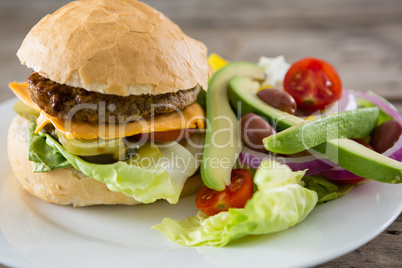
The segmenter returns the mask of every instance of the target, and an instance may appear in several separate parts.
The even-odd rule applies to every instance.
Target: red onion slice
[[[352,94],[359,98],[365,99],[369,101],[373,104],[377,106],[386,113],[392,117],[399,122],[402,123],[402,116],[401,116],[393,105],[380,96],[379,96],[373,92],[369,91],[368,92],[362,91],[355,91],[349,90]]]
[[[336,164],[327,159],[317,156],[312,155],[297,157],[289,157],[273,155],[263,153],[255,151],[246,147],[244,147],[239,156],[238,160],[243,164],[252,168],[257,169],[261,163],[263,159],[270,159],[287,165],[294,171],[303,170],[308,169],[305,175],[313,175],[327,170],[332,168]]]

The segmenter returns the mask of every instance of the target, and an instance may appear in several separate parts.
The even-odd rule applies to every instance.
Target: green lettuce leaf
[[[183,220],[176,221],[169,218],[165,218],[162,223],[152,227],[161,232],[171,240],[187,246],[199,246],[203,245],[216,246],[223,246],[235,239],[248,235],[256,235],[267,234],[282,231],[304,220],[316,205],[318,199],[316,193],[301,186],[301,179],[306,171],[293,172],[289,167],[270,160],[264,160],[255,174],[254,181],[258,189],[243,209],[231,208],[226,212],[221,212],[213,216],[208,217],[204,214],[199,212],[197,216],[190,217]]]
[[[71,164],[67,160],[59,151],[55,150],[51,147],[46,144],[46,139],[45,139],[34,133],[36,125],[32,123],[29,129],[28,142],[28,157],[31,162],[33,168],[33,172],[47,172],[51,171],[55,169],[62,168],[71,167]]]
[[[320,177],[312,176],[307,176],[302,179],[306,188],[316,192],[318,196],[318,203],[330,201],[338,198],[346,194],[353,188],[354,184],[337,184],[333,183],[326,179]]]
[[[33,134],[34,127],[30,127],[31,140],[29,146],[29,154],[36,171],[48,171],[52,169],[71,166],[88,176],[106,184],[111,191],[121,192],[143,203],[151,203],[159,199],[165,199],[171,203],[177,203],[186,179],[195,173],[198,168],[198,164],[193,154],[177,142],[173,142],[167,146],[161,146],[160,151],[162,156],[154,163],[147,168],[128,164],[122,160],[112,164],[96,164],[85,161],[81,158],[68,152],[61,144],[48,134],[41,132],[37,134]]]

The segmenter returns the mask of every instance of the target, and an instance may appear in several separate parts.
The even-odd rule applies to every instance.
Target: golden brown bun
[[[21,63],[55,82],[106,94],[112,94],[124,96],[131,95],[151,94],[155,95],[193,88],[197,85],[202,85],[206,90],[208,79],[207,50],[204,44],[189,37],[183,33],[179,27],[161,13],[141,2],[133,0],[87,0],[69,3],[54,13],[46,16],[33,27],[26,37],[17,53]]]
[[[63,205],[84,206],[103,204],[123,204],[132,205],[139,204],[139,202],[119,192],[113,192],[108,189],[105,184],[86,176],[73,168],[58,169],[45,173],[33,173],[31,164],[28,159],[27,136],[30,121],[21,116],[16,116],[10,125],[8,139],[8,149],[9,161],[16,176],[22,184],[25,190],[45,201]],[[181,196],[189,195],[199,190],[202,184],[201,180],[198,175],[188,179],[185,185]]]

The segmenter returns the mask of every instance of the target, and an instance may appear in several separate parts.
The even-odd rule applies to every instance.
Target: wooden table
[[[339,72],[346,88],[361,90],[371,90],[390,100],[402,112],[402,0],[337,0],[317,1],[303,0],[299,1],[229,0],[224,1],[210,0],[148,0],[147,3],[163,12],[180,26],[189,35],[204,42],[209,48],[209,52],[215,52],[232,61],[243,60],[257,61],[261,55],[270,56],[285,55],[289,63],[308,55],[325,59],[333,64]],[[20,65],[15,53],[27,32],[44,15],[53,11],[69,1],[42,0],[30,1],[1,0],[0,5],[0,80],[3,84],[0,94],[0,102],[13,97],[6,85],[8,81],[23,80],[29,72],[25,67]],[[366,245],[344,256],[325,264],[319,267],[371,267],[400,266],[402,262],[402,215],[384,232]]]

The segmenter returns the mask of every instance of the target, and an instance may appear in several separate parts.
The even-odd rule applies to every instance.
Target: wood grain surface
[[[402,0],[326,0],[322,1],[302,0],[265,1],[261,0],[150,0],[145,2],[163,12],[174,21],[189,35],[204,42],[208,47],[210,52],[215,52],[230,60],[245,60],[256,61],[261,55],[270,56],[284,55],[289,62],[308,56],[320,57],[332,63],[340,73],[345,87],[358,90],[371,90],[390,100],[402,112]],[[15,53],[27,32],[41,17],[56,10],[69,1],[55,0],[0,0],[0,80],[2,84],[0,91],[0,101],[12,98],[12,94],[7,88],[7,82],[15,80],[24,80],[29,71],[18,63]],[[402,267],[402,215],[397,220],[385,231],[366,245],[346,255],[322,265],[319,267]]]

